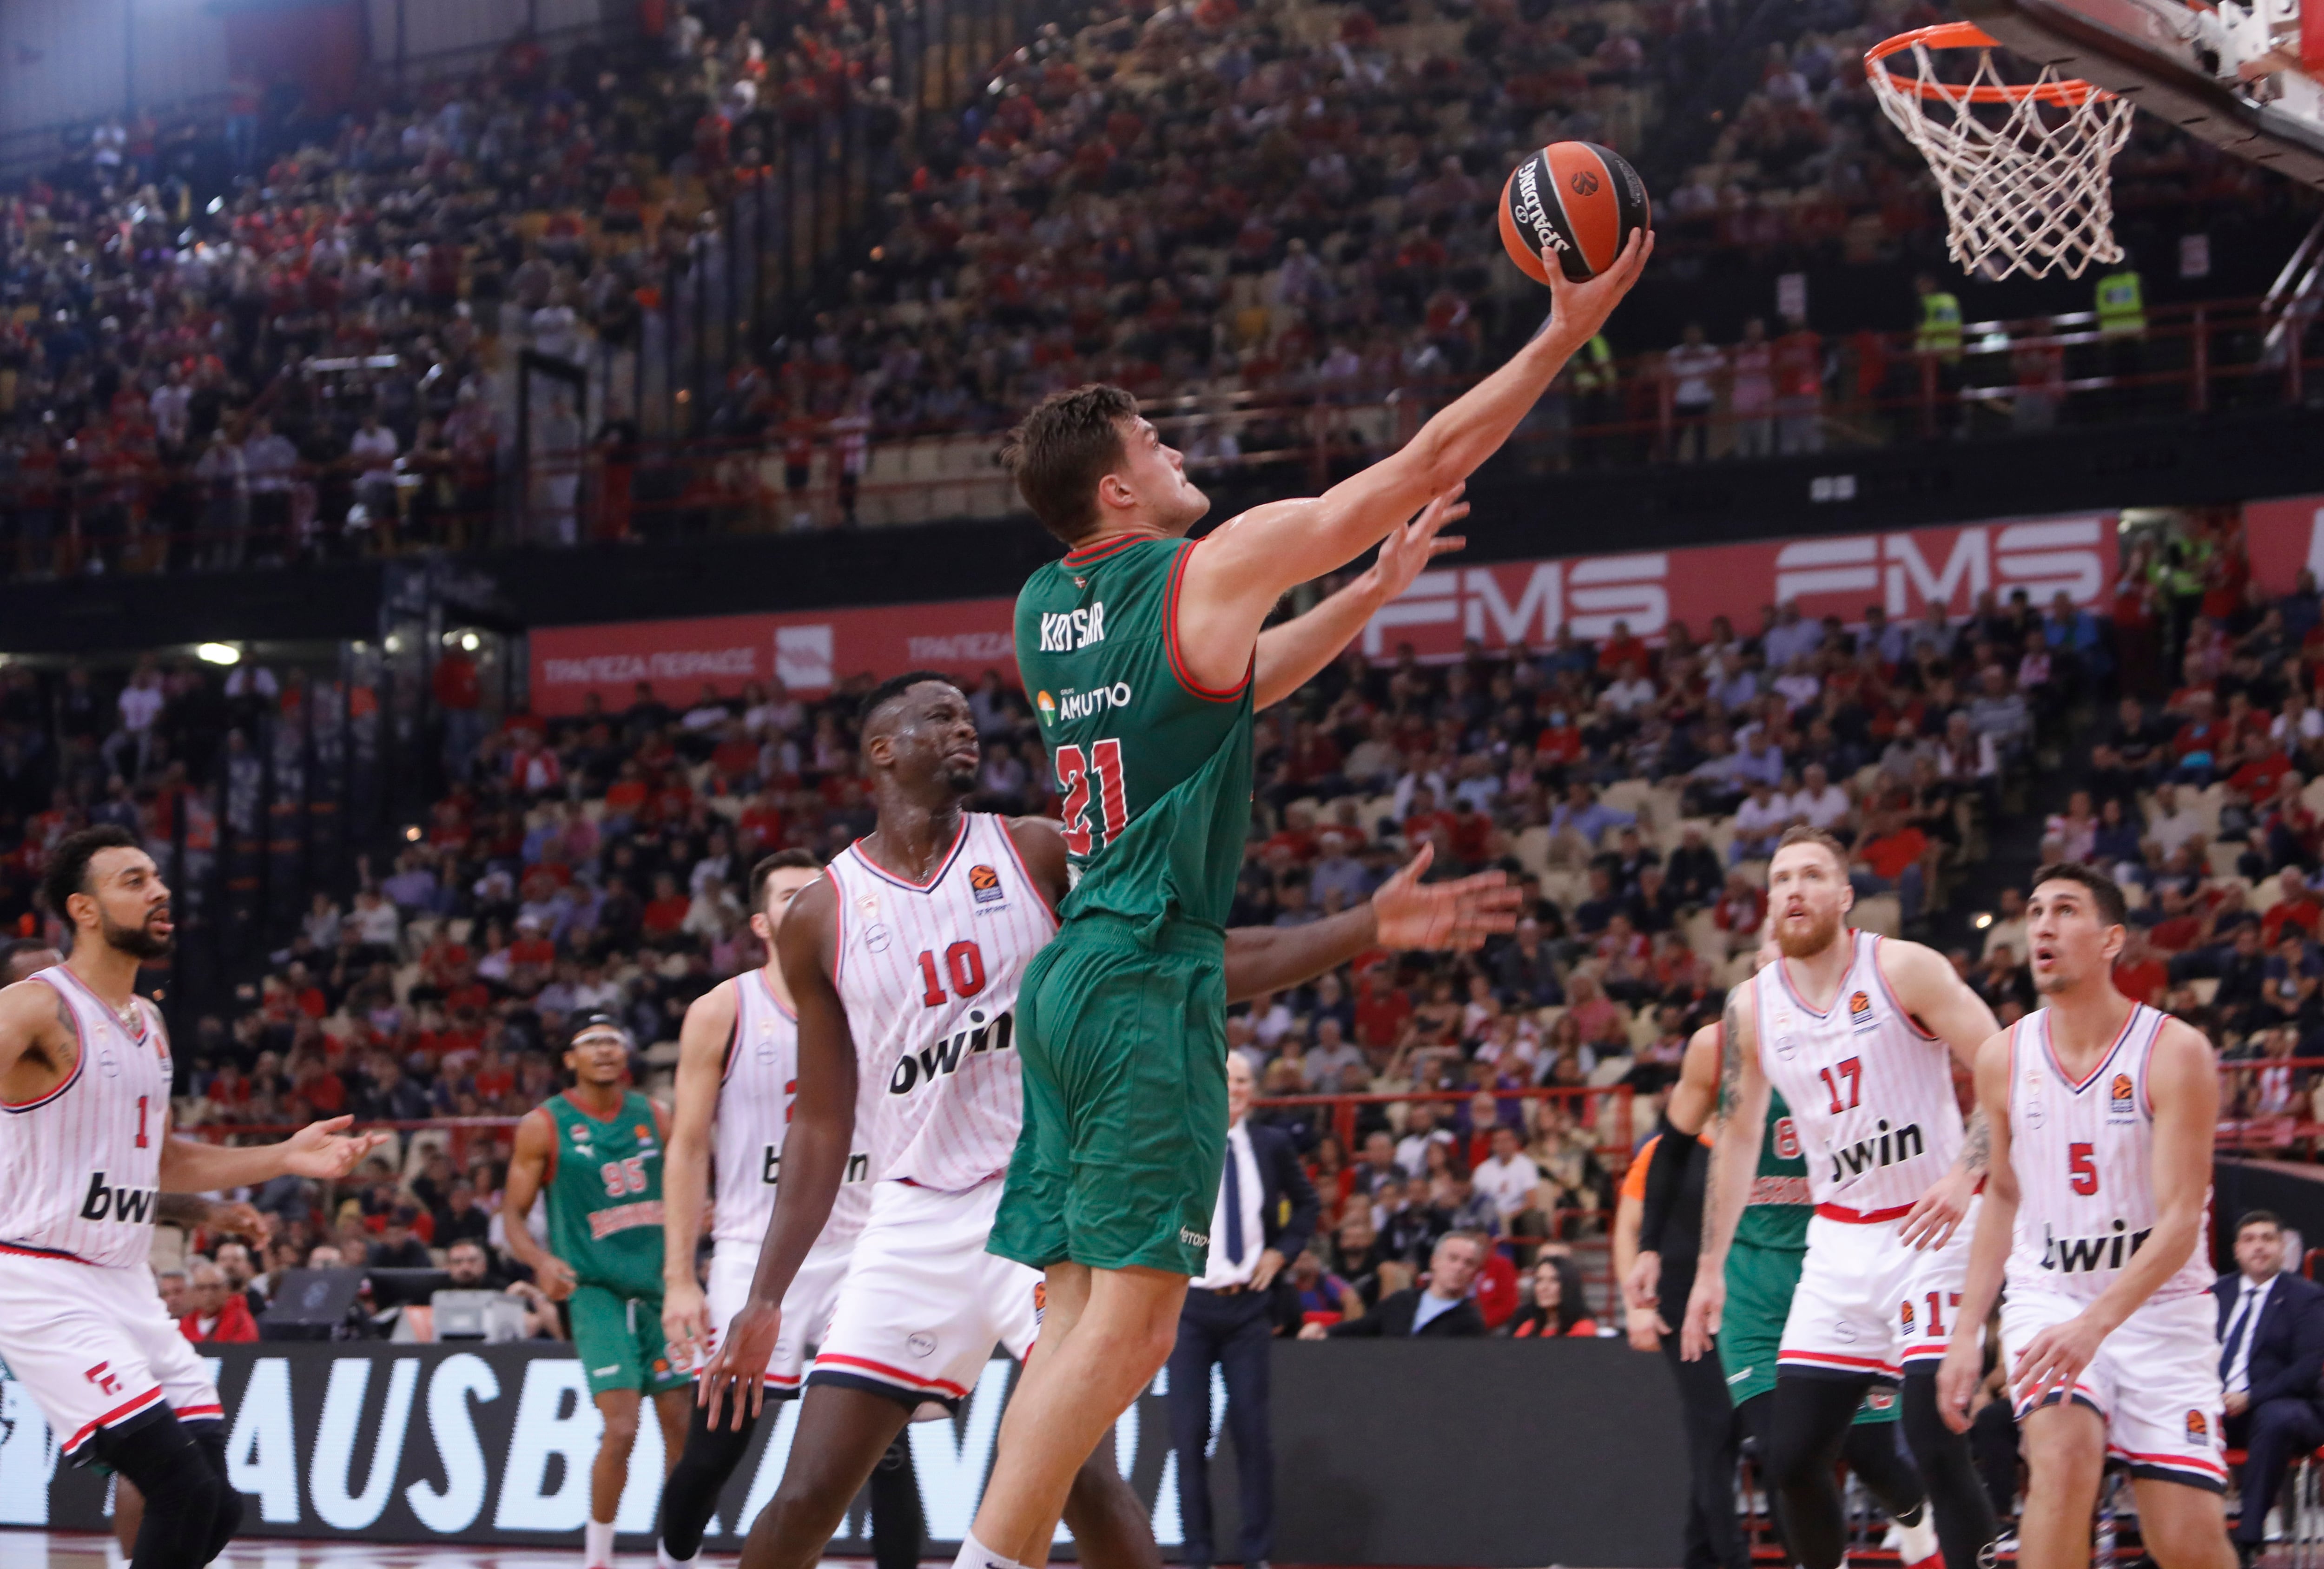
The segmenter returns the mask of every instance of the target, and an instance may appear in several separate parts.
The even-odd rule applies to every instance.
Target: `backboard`
[[[2010,53],[2102,88],[2225,150],[2315,188],[2324,188],[2324,0],[2218,0],[2216,12],[2167,0],[1960,0],[1959,11]]]

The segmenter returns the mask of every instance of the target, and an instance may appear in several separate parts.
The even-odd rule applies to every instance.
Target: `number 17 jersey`
[[[1792,986],[1787,963],[1778,961],[1761,969],[1754,981],[1757,1049],[1764,1074],[1788,1103],[1800,1135],[1810,1193],[1818,1211],[1845,1219],[1875,1220],[1903,1214],[1952,1165],[1965,1128],[1953,1085],[1950,1054],[1944,1044],[1923,1032],[1895,1000],[1878,967],[1878,936],[1844,929],[1840,938],[1852,944],[1851,963],[1826,1012],[1811,1007]]]

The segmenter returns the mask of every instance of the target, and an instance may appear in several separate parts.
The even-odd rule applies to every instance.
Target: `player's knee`
[[[639,1417],[635,1411],[608,1413],[604,1416],[601,1449],[610,1454],[626,1456],[633,1447],[639,1428]]]
[[[821,1474],[819,1466],[795,1463],[801,1456],[794,1450],[793,1461],[751,1534],[755,1537],[763,1533],[775,1541],[825,1543],[837,1530],[861,1481]]]
[[[2059,1407],[2029,1413],[2020,1426],[2020,1441],[2030,1472],[2064,1483],[2087,1476],[2094,1486],[2105,1462],[2105,1434],[2103,1426],[2094,1420],[2076,1420],[2070,1408]]]
[[[2144,1548],[2162,1569],[2218,1569],[2234,1562],[2234,1551],[2227,1537],[2223,1509],[2216,1503],[2209,1509],[2141,1512],[2140,1529]]]

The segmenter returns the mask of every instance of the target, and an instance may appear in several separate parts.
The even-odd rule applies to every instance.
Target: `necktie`
[[[2249,1339],[2257,1316],[2256,1290],[2246,1284],[2239,1298],[2234,1320],[2231,1324],[2219,1364],[2219,1372],[2223,1381],[2229,1380],[2240,1351]]]
[[[1229,1266],[1239,1267],[1243,1259],[1245,1243],[1241,1202],[1240,1167],[1238,1153],[1230,1139],[1224,1165],[1225,1226],[1225,1241]]]

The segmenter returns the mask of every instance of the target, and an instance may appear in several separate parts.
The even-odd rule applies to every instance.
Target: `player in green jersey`
[[[1767,1453],[1777,1352],[1805,1258],[1807,1225],[1814,1208],[1808,1195],[1805,1163],[1785,1103],[1772,1092],[1757,1171],[1725,1265],[1727,1306],[1715,1344],[1740,1431]],[[1878,1382],[1864,1396],[1842,1450],[1842,1458],[1895,1523],[1899,1557],[1905,1569],[1940,1556],[1922,1480],[1896,1441],[1899,1404],[1894,1386]],[[1665,1108],[1666,1125],[1692,1138],[1711,1122],[1715,1108],[1721,1025],[1713,1022],[1694,1033]],[[1660,1256],[1644,1250],[1622,1289],[1633,1312],[1659,1313]],[[1663,1150],[1685,1141],[1660,1140],[1647,1179],[1646,1210],[1666,1213],[1680,1179],[1676,1162],[1665,1159]]]
[[[567,1303],[574,1344],[604,1426],[591,1474],[590,1516],[585,1531],[586,1569],[611,1569],[615,1518],[641,1417],[641,1395],[653,1395],[668,1470],[683,1452],[690,1396],[690,1373],[673,1366],[665,1348],[661,1321],[663,1239],[662,1161],[668,1122],[664,1108],[627,1086],[631,1041],[627,1030],[610,1014],[593,1013],[577,1022],[564,1058],[576,1084],[528,1114],[519,1125],[503,1204],[508,1251],[530,1269],[550,1298]],[[549,1201],[548,1249],[534,1240],[527,1223],[535,1198],[545,1191]]]
[[[1402,449],[1315,498],[1267,503],[1223,523],[1196,546],[1186,540],[1210,503],[1125,391],[1088,385],[1046,400],[1011,434],[1003,456],[1029,509],[1068,552],[1030,577],[1016,606],[1016,655],[1052,759],[1073,880],[1058,937],[1028,968],[1018,1010],[1026,1118],[989,1244],[994,1251],[1047,1271],[1044,1330],[1003,1420],[993,1470],[959,1561],[969,1569],[1041,1564],[1076,1469],[1170,1355],[1188,1278],[1204,1269],[1226,1136],[1222,933],[1250,820],[1252,715],[1302,687],[1437,549],[1467,477],[1499,449],[1577,348],[1589,342],[1639,274],[1653,244],[1641,233],[1598,278],[1575,285],[1551,265],[1551,317],[1533,342],[1429,420]],[[1261,632],[1286,592],[1341,568],[1384,540],[1380,562],[1301,617]]]

